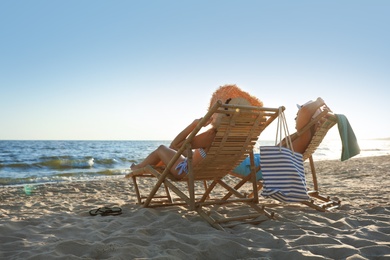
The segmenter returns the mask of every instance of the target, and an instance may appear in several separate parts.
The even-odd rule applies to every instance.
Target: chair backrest
[[[223,177],[233,170],[240,162],[246,158],[253,149],[261,133],[274,119],[278,117],[279,112],[279,108],[267,108],[261,107],[227,104],[223,104],[214,112],[223,116],[217,129],[217,133],[205,159],[193,168],[195,179],[215,179]]]
[[[330,129],[337,123],[337,119],[335,115],[329,110],[325,108],[323,111],[314,118],[311,121],[307,126],[300,131],[300,132],[305,131],[311,131],[311,128],[313,128],[314,133],[310,142],[307,148],[303,154],[303,159],[304,161],[312,155],[317,149],[326,135],[329,130]]]

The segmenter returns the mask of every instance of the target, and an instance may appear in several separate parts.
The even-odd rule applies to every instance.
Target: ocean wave
[[[75,158],[69,157],[65,156],[67,157],[49,157],[44,159],[43,161],[33,164],[35,166],[42,167],[46,167],[52,169],[60,170],[69,169],[82,169],[89,168],[93,167],[94,163],[94,158]]]
[[[45,169],[48,170],[55,170],[60,171],[72,169],[80,169],[103,168],[107,168],[107,169],[129,165],[135,161],[124,158],[98,158],[88,157],[78,158],[67,156],[63,156],[61,157],[46,157],[40,158],[36,161],[24,162],[4,162],[0,163],[0,169],[7,171],[14,171],[18,172],[23,171],[32,171]]]
[[[121,175],[129,171],[129,166],[134,162],[138,162],[147,156],[155,147],[164,142],[160,141],[0,141],[0,185],[14,185],[26,183],[36,184],[36,183],[59,182],[73,180],[84,180]]]
[[[36,184],[55,183],[69,181],[76,181],[91,180],[105,177],[122,176],[126,175],[131,170],[127,169],[103,169],[105,170],[89,171],[91,172],[84,171],[80,171],[76,172],[68,171],[54,174],[45,176],[39,176],[35,175],[19,177],[0,177],[0,186],[18,185],[31,184]]]
[[[32,165],[27,163],[0,163],[0,168],[8,168],[23,169],[27,169],[32,167]]]

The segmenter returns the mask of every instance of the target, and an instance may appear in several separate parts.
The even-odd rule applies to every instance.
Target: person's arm
[[[323,99],[319,97],[317,100],[304,105],[298,112],[296,122],[296,129],[299,130],[306,126],[308,122],[312,119],[312,117],[317,110],[319,108],[325,104],[324,100]]]
[[[202,118],[198,119],[196,119],[189,125],[177,135],[171,143],[170,148],[177,150],[181,147],[188,136],[195,128],[198,124],[199,122]],[[199,144],[199,140],[200,140],[204,139],[199,137],[200,136],[204,136],[208,135],[204,133],[197,136],[195,136],[193,142],[191,143],[194,149],[202,147],[203,146],[195,147],[196,146],[197,146],[202,143],[201,140]],[[205,126],[209,125],[212,120],[212,118],[210,118],[210,120],[203,126]]]
[[[313,116],[316,112],[321,106],[326,105],[323,99],[319,97],[315,100],[302,106],[297,115],[296,122],[296,128],[298,132],[307,125],[311,121]],[[312,136],[312,131],[306,131],[298,135],[296,133],[291,136],[293,148],[295,152],[303,153],[305,152],[311,140]]]
[[[180,149],[180,148],[186,139],[187,137],[193,130],[197,125],[199,123],[200,119],[195,119],[195,120],[178,134],[171,143],[169,147],[176,150]]]
[[[213,128],[212,128],[194,137],[192,142],[191,143],[191,147],[194,149],[204,148],[208,148],[211,144],[214,139],[216,134],[216,130]]]

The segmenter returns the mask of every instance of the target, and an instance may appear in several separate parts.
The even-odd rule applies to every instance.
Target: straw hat
[[[228,100],[228,104],[233,105],[237,105],[250,106],[252,105],[250,101],[250,100],[246,99],[248,98],[242,97],[235,97]]]
[[[250,95],[249,93],[242,90],[237,86],[235,85],[225,85],[220,87],[214,92],[210,101],[209,109],[219,100],[221,100],[224,104],[228,99],[239,98],[237,97],[243,98],[249,101],[250,105],[255,106],[263,106],[263,102],[254,96]]]

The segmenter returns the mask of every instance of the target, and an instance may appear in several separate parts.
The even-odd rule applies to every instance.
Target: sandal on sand
[[[118,215],[122,214],[122,209],[118,207],[111,207],[113,208],[107,207],[102,207],[104,208],[93,209],[95,210],[90,210],[89,213],[91,216],[95,216],[100,214],[102,216],[114,215]]]

